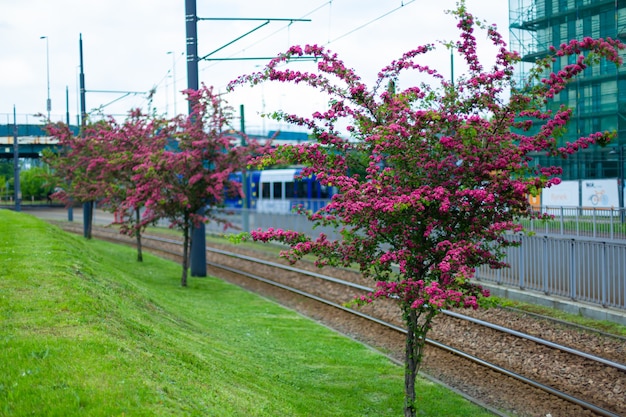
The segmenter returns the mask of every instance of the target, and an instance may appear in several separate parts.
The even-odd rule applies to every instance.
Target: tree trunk
[[[138,263],[143,261],[142,250],[141,229],[139,226],[141,218],[140,209],[136,207],[135,211],[136,221],[135,225],[136,225],[135,233],[137,250],[137,259]]]
[[[416,413],[415,400],[416,396],[415,389],[415,382],[421,365],[426,339],[426,333],[430,327],[430,323],[438,311],[430,310],[425,313],[426,317],[423,323],[420,324],[419,320],[422,313],[407,306],[405,315],[407,327],[407,332],[405,350],[405,394],[404,417],[416,417]]]
[[[415,402],[415,381],[417,374],[420,359],[418,350],[417,321],[417,315],[415,310],[409,308],[407,320],[407,331],[405,349],[405,392],[404,417],[416,417]]]

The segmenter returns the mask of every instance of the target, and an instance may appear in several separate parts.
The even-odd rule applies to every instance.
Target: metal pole
[[[196,4],[196,0],[185,0],[186,18],[186,40],[187,62],[187,67],[188,89],[199,90],[198,71],[197,42],[197,25]],[[189,113],[191,114],[193,108],[193,103],[189,102]]]
[[[248,187],[248,184],[246,167],[243,167],[242,172],[243,201],[242,213],[243,232],[249,232],[249,209],[250,211],[249,202],[249,192],[251,191],[251,187]],[[240,106],[240,120],[241,142],[242,147],[246,146],[245,133],[245,125],[244,106],[242,103]]]
[[[172,55],[173,61],[173,92],[174,90],[173,98],[174,112],[174,116],[177,116],[177,106],[176,102],[177,102],[176,98],[178,92],[176,86],[176,60],[174,54]]]
[[[80,92],[80,124],[81,134],[86,124],[86,119],[87,115],[86,111],[85,94],[85,81],[83,59],[82,34],[82,32],[79,36],[79,40],[80,70],[79,76]]]
[[[16,119],[16,110],[15,105],[13,110],[14,122],[13,132],[14,170],[14,189],[15,209],[16,213],[21,211],[21,196],[20,179],[19,156],[18,129]]]
[[[199,90],[198,69],[197,42],[197,27],[196,0],[185,0],[186,39],[187,61],[187,67],[188,89],[195,90]],[[197,227],[194,227],[192,233],[191,260],[191,276],[200,277],[205,277],[207,274],[206,261],[206,234],[204,222]],[[190,100],[188,106],[188,111],[191,116],[193,112],[194,103]],[[202,208],[199,214],[205,214]]]
[[[450,56],[451,76],[451,84],[453,88],[455,84],[454,79],[454,48],[451,44],[450,49]]]
[[[167,78],[171,77],[170,72],[171,74],[171,70],[168,70],[167,72],[165,84],[165,94],[166,92],[165,99],[165,113],[167,117],[170,117],[169,102],[169,90]]]
[[[80,73],[80,77],[79,75],[80,83],[81,119],[80,134],[83,135],[86,124],[86,117],[87,119],[85,96],[86,91],[85,86],[84,66],[83,61],[83,56],[82,33],[79,36]],[[85,202],[83,205],[83,215],[84,237],[88,239],[91,239],[92,221],[92,209],[93,205],[92,202]]]
[[[66,123],[69,129],[70,124],[70,120],[69,103],[69,89],[67,85],[66,88]]]
[[[46,41],[46,61],[47,83],[47,103],[46,101],[47,115],[49,121],[50,119],[51,106],[50,89],[50,84],[49,61],[49,44],[48,40],[49,40],[48,36],[41,36],[40,39],[45,39]]]
[[[68,86],[66,86],[66,123],[69,129],[70,125],[70,121],[69,102],[69,93]],[[68,220],[69,222],[73,222],[73,201],[70,201],[70,203],[68,207]]]
[[[623,224],[624,222],[624,210],[626,210],[624,206],[624,149],[624,145],[619,145],[619,156],[618,160],[619,166],[619,178],[618,185],[619,207],[620,219]]]

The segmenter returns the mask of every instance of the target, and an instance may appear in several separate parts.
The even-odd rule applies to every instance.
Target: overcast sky
[[[71,124],[76,123],[78,113],[79,35],[82,33],[87,112],[101,106],[103,112],[122,120],[130,109],[138,107],[148,110],[147,91],[157,88],[152,105],[161,114],[185,113],[187,108],[182,94],[174,95],[174,85],[179,92],[187,86],[185,47],[185,0],[0,0],[0,123],[12,122],[13,106],[18,114],[18,123],[37,123],[36,112],[45,114],[49,79],[52,120],[65,120],[67,87]],[[321,44],[335,52],[369,84],[373,84],[378,70],[403,53],[423,44],[457,39],[456,21],[444,11],[455,8],[456,0],[228,0],[197,0],[197,15],[201,18],[240,18],[311,19],[311,22],[273,22],[214,54],[214,58],[272,57],[295,44]],[[245,106],[247,132],[256,133],[282,127],[259,117],[260,113],[281,109],[291,112],[308,111],[308,107],[320,108],[325,105],[324,99],[268,84],[263,87],[242,88],[227,96],[228,103],[238,109],[241,103]],[[198,56],[204,56],[241,36],[264,22],[231,20],[219,21],[198,21]],[[262,60],[239,60],[235,61],[200,61],[199,81],[223,91],[228,82],[240,75],[254,72],[267,62]],[[495,23],[508,42],[508,1],[466,0],[470,12],[489,23]],[[450,54],[441,46],[440,51],[430,55],[425,63],[436,68],[444,75],[450,75]],[[487,63],[493,62],[494,50],[486,47],[478,53]],[[464,70],[458,58],[455,67],[456,76]],[[298,63],[301,69],[313,69],[314,63]],[[482,32],[478,37],[483,42],[487,38]]]

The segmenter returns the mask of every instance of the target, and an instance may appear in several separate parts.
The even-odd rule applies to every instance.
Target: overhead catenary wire
[[[285,25],[279,28],[242,49],[227,56],[230,58],[245,52],[252,47],[257,45],[272,37],[281,32],[287,29],[288,30],[292,23],[291,21]],[[328,4],[333,2],[330,0],[323,3],[312,10],[301,16],[299,19],[303,19],[313,14],[324,7]],[[220,63],[220,61],[212,61],[200,69],[201,72],[209,69]]]
[[[378,21],[391,14],[416,1],[417,0],[410,0],[406,3],[402,1],[400,6],[393,9],[355,28],[334,39],[328,41],[327,45],[328,45],[350,35],[364,28],[377,21]]]
[[[305,18],[328,6],[329,10],[328,25],[328,42],[324,45],[327,46],[360,30],[370,25],[375,22],[380,20],[416,1],[417,0],[401,1],[400,5],[380,15],[373,19],[366,22],[331,40],[330,40],[332,17],[332,4],[334,0],[328,0],[300,17]],[[285,30],[289,30],[291,22],[276,30],[264,37],[252,43],[238,51],[227,56],[230,57],[234,57],[249,50],[250,48],[259,44]],[[215,61],[201,68],[200,71],[208,70],[219,63],[219,61]]]
[[[175,75],[172,70],[172,68],[168,68],[162,78],[156,83],[154,85],[151,91],[154,94],[167,80],[171,75],[173,83],[175,84],[177,80],[174,79]],[[175,66],[184,55],[184,52],[179,53],[181,54],[174,53],[174,61],[173,65]],[[146,96],[144,101],[148,104],[152,97]],[[174,96],[174,101],[176,101],[176,93]],[[167,83],[165,86],[167,90],[167,85]],[[111,104],[110,102],[106,105]]]
[[[328,34],[327,39],[328,39],[327,43],[330,43],[331,28],[332,20],[332,0],[330,0],[329,3],[328,25]]]
[[[326,46],[345,38],[392,14],[416,1],[412,0],[407,1],[401,0],[399,5],[388,11],[332,39],[331,38],[331,31],[333,19],[333,0],[328,0],[301,16],[300,18],[306,18],[314,14],[324,8],[328,6],[328,29]],[[251,48],[265,41],[286,30],[287,30],[287,40],[289,43],[291,35],[290,30],[292,21],[265,36],[234,53],[228,55],[229,59],[246,52]],[[219,64],[221,60],[217,60],[209,62],[198,70],[201,72],[208,70]],[[166,80],[170,72],[169,68],[168,71],[156,85],[158,87]]]

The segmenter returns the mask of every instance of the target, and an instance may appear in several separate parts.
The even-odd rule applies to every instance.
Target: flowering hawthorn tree
[[[67,205],[77,202],[91,204],[95,201],[104,197],[106,193],[103,188],[106,184],[100,178],[101,171],[100,166],[103,160],[103,143],[102,139],[110,129],[109,123],[105,120],[87,124],[80,135],[74,135],[69,126],[61,122],[46,125],[46,130],[49,136],[56,138],[61,148],[61,152],[57,154],[48,151],[44,156],[45,162],[49,164],[53,170],[53,174],[64,186],[64,190],[54,194],[55,197],[60,199]],[[88,222],[89,227],[86,233],[86,238],[92,238],[91,221]]]
[[[160,138],[165,138],[168,133],[167,125],[170,124],[167,120],[143,114],[138,108],[130,112],[126,120],[120,125],[112,118],[108,119],[110,128],[102,138],[103,152],[99,165],[100,173],[99,177],[104,191],[104,197],[101,202],[104,208],[115,213],[114,224],[121,225],[120,232],[136,239],[137,260],[142,262],[142,234],[146,227],[154,222],[156,218],[142,215],[142,209],[145,202],[130,197],[137,185],[133,179],[135,172],[135,167],[142,161],[145,156],[153,151],[154,144],[158,142]]]
[[[488,292],[472,282],[476,267],[487,264],[493,268],[503,268],[503,249],[516,244],[506,235],[523,230],[518,221],[521,216],[540,216],[529,209],[528,195],[559,182],[560,168],[530,165],[530,153],[541,152],[564,157],[593,143],[605,144],[613,134],[606,132],[595,133],[560,147],[559,140],[573,112],[569,108],[550,110],[549,103],[571,79],[602,58],[620,64],[618,50],[624,47],[614,39],[573,41],[552,49],[552,55],[540,60],[527,85],[517,86],[513,80],[513,65],[521,59],[517,53],[508,51],[496,27],[475,20],[462,1],[452,13],[457,19],[461,38],[452,45],[462,54],[470,70],[454,84],[447,81],[434,69],[416,62],[434,48],[434,44],[418,47],[382,69],[372,90],[334,54],[318,46],[293,47],[270,62],[263,71],[241,77],[231,83],[231,88],[268,81],[301,83],[330,94],[329,108],[308,118],[282,112],[272,114],[277,119],[310,128],[318,143],[279,147],[256,161],[261,165],[284,162],[306,165],[302,175],[315,174],[322,183],[339,188],[329,205],[307,216],[314,223],[338,227],[343,239],[333,242],[323,234],[315,239],[300,233],[278,229],[258,230],[242,237],[262,241],[281,241],[291,247],[281,254],[294,263],[308,253],[316,255],[318,265],[348,266],[356,262],[363,274],[376,280],[376,291],[355,301],[364,305],[382,297],[396,300],[407,327],[405,367],[405,416],[416,416],[415,384],[427,333],[440,310],[455,307],[478,308],[479,298],[488,296]],[[474,30],[485,29],[488,37],[499,50],[493,68],[484,68],[477,58]],[[284,67],[290,56],[312,55],[318,60],[317,72],[300,72]],[[396,91],[402,73],[412,70],[431,77],[432,82]],[[365,176],[349,175],[351,155],[367,155],[369,160]],[[549,74],[554,56],[576,55],[577,61],[555,74]],[[349,138],[345,138],[339,125],[346,121]]]
[[[165,131],[166,121],[158,118],[145,115],[138,110],[132,110],[126,120],[120,125],[111,117],[88,126],[82,136],[73,136],[70,130],[62,123],[48,126],[48,133],[58,139],[64,150],[58,155],[47,155],[46,160],[54,169],[54,175],[62,178],[69,187],[60,194],[68,205],[75,201],[84,202],[99,201],[103,209],[116,213],[114,224],[121,224],[120,232],[135,238],[136,242],[138,262],[143,260],[141,237],[142,232],[152,219],[141,218],[140,213],[143,203],[135,200],[131,205],[127,203],[128,193],[136,187],[133,181],[134,168],[140,158],[151,150],[151,145],[159,135],[163,135]]]
[[[135,167],[132,179],[137,185],[124,204],[131,206],[140,203],[145,204],[144,218],[150,220],[156,217],[169,219],[172,227],[179,228],[183,233],[184,242],[181,285],[187,287],[187,276],[193,227],[209,220],[228,225],[215,209],[222,204],[227,193],[241,194],[241,185],[230,179],[230,174],[245,167],[249,153],[261,148],[253,141],[248,140],[248,146],[237,146],[239,139],[229,134],[228,123],[232,116],[231,109],[209,88],[204,86],[199,90],[186,90],[188,99],[193,105],[193,111],[189,116],[176,118],[168,128],[166,135],[161,135],[151,143],[151,150],[141,155],[141,159]]]

